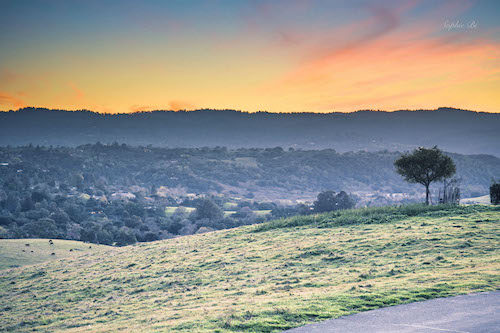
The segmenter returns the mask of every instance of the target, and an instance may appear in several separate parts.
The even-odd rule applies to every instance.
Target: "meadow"
[[[228,202],[224,204],[223,208],[224,208],[223,212],[225,217],[230,216],[237,213],[237,204]],[[165,209],[165,215],[168,216],[172,216],[178,208],[181,208],[178,206],[167,206]],[[271,214],[271,210],[254,210],[252,211],[255,215],[260,216],[265,216],[269,214]],[[196,210],[196,208],[190,207],[182,207],[187,213],[191,213]]]
[[[181,207],[174,206],[167,206],[165,209],[165,214],[166,216],[170,216],[174,214],[177,209]],[[190,213],[196,210],[195,208],[189,207],[182,207],[187,213]]]
[[[266,223],[117,248],[108,248],[71,257],[56,259],[35,265],[0,270],[0,330],[15,332],[39,331],[92,332],[276,332],[314,322],[376,308],[446,296],[499,289],[500,283],[500,267],[499,232],[500,206],[437,206],[417,206],[375,208],[323,214],[272,221]]]
[[[83,254],[94,253],[110,248],[109,246],[85,243],[78,241],[54,239],[51,243],[46,239],[0,239],[0,270],[28,265],[33,265],[51,260],[78,256]]]

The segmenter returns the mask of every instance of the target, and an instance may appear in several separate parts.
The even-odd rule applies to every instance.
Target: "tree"
[[[336,209],[350,209],[354,208],[355,204],[356,204],[354,200],[347,193],[343,191],[342,191],[337,195],[336,200]]]
[[[426,190],[426,203],[428,206],[430,194],[429,187],[432,182],[443,180],[452,176],[456,171],[455,165],[452,159],[435,146],[434,148],[428,149],[421,147],[409,154],[404,154],[397,159],[394,163],[397,173],[404,177],[405,181],[412,183],[418,183],[424,185]]]
[[[325,212],[343,209],[349,209],[355,207],[355,202],[346,192],[342,191],[337,194],[333,191],[327,190],[329,191],[324,191],[318,194],[317,199],[314,203],[314,211],[319,212]]]
[[[328,190],[329,191],[324,191],[319,193],[316,200],[313,205],[314,205],[314,210],[317,212],[326,212],[334,210],[336,201],[335,200],[336,194],[334,191]]]
[[[490,198],[491,204],[497,205],[500,204],[500,181],[496,181],[498,182],[493,182],[493,183],[490,187]]]
[[[219,220],[223,218],[224,214],[220,207],[215,204],[213,200],[210,198],[203,198],[198,204],[196,208],[196,219],[198,220],[206,218],[206,219],[213,220]]]
[[[439,203],[444,204],[451,204],[458,205],[460,201],[460,191],[459,184],[461,179],[454,178],[449,180],[445,179],[443,181],[443,189],[439,191]]]
[[[123,246],[136,243],[137,239],[135,235],[132,230],[126,227],[122,227],[118,232],[116,239],[116,245],[121,246]]]
[[[24,225],[23,228],[30,237],[43,238],[59,238],[63,236],[58,230],[55,221],[49,218],[42,218],[37,221],[30,222]]]
[[[53,219],[55,221],[56,225],[64,227],[70,222],[70,219],[67,213],[59,208],[56,211],[51,214],[50,214],[49,218]]]

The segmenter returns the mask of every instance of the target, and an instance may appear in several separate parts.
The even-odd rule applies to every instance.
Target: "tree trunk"
[[[429,205],[429,196],[430,198],[429,184],[424,185],[426,186],[426,205]]]

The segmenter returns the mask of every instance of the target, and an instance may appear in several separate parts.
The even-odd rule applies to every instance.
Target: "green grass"
[[[236,213],[237,211],[233,209],[237,208],[237,204],[228,202],[224,204],[224,216],[227,217],[232,215]],[[172,206],[167,206],[165,209],[165,213],[167,216],[171,216],[175,212],[178,207]],[[263,216],[271,213],[271,210],[255,210],[257,211],[252,211],[258,216]],[[196,208],[188,207],[184,207],[187,213],[191,213],[192,211],[196,210]]]
[[[271,213],[271,210],[256,210],[252,212],[258,216],[264,216]],[[225,210],[224,212],[224,216],[230,216],[238,212],[234,210]]]
[[[263,216],[267,215],[271,213],[271,210],[255,210],[257,211],[252,211],[258,216]]]
[[[48,239],[0,239],[0,270],[10,268],[36,264],[51,260],[77,256],[83,254],[95,253],[108,248],[108,246],[84,243],[79,241],[63,240],[54,239],[51,245]]]
[[[180,207],[171,206],[167,206],[165,209],[165,213],[168,217],[169,216],[175,213],[175,211]],[[187,211],[185,212],[190,213],[196,210],[196,208],[190,207],[182,207]]]
[[[223,209],[227,211],[238,209],[236,208],[238,207],[237,203],[227,202],[223,204]]]
[[[275,221],[264,224],[106,250],[29,266],[0,271],[0,312],[3,331],[17,332],[38,331],[96,332],[135,331],[152,332],[277,332],[309,323],[386,306],[460,294],[498,289],[500,283],[499,208],[482,206],[424,208],[414,207],[370,209]]]
[[[485,211],[500,211],[500,207],[492,207],[476,205],[477,206],[467,206],[445,205],[428,206],[424,204],[412,204],[414,205],[374,207],[346,210],[342,210],[321,214],[305,216],[298,216],[290,218],[274,220],[258,226],[255,231],[259,232],[274,229],[286,228],[309,225],[320,227],[331,227],[362,224],[370,224],[387,223],[401,220],[409,217],[420,216],[424,217],[445,215],[452,214],[464,214],[472,212]]]

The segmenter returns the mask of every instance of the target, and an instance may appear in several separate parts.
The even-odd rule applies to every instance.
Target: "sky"
[[[295,112],[349,112],[359,110],[433,109],[443,106],[490,112],[500,112],[500,0],[441,1],[431,0],[368,1],[356,0],[274,0],[266,1],[222,0],[122,1],[100,0],[0,0],[0,110],[15,110],[27,106],[74,110],[83,109],[108,113],[120,113],[154,110],[233,109],[246,111]]]

